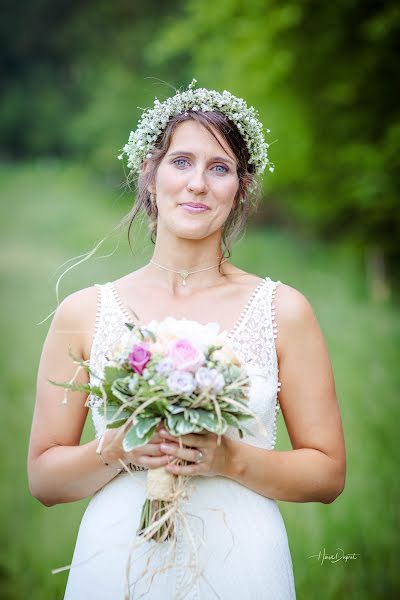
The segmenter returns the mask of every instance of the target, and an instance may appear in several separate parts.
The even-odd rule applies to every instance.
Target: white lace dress
[[[176,564],[156,573],[152,581],[153,568],[164,566],[169,543],[146,542],[132,552],[132,545],[139,539],[136,535],[141,509],[145,496],[147,468],[132,472],[119,474],[92,497],[81,522],[64,600],[128,600],[142,598],[150,600],[205,600],[217,598],[224,600],[292,600],[296,598],[291,558],[285,526],[276,501],[258,494],[233,480],[220,476],[207,477],[195,476],[190,481],[188,498],[182,502],[182,509],[187,516],[188,529],[177,522]],[[261,435],[254,419],[245,425],[252,430],[254,437],[245,433],[242,442],[262,448],[274,449],[276,437],[276,419],[279,408],[277,393],[280,387],[275,342],[277,334],[274,318],[274,295],[278,283],[266,277],[254,289],[235,326],[228,334],[228,340],[245,363],[250,373],[250,409],[257,413],[266,429],[267,435]],[[96,285],[98,293],[98,306],[95,332],[90,360],[92,371],[101,375],[107,351],[126,329],[125,322],[131,318],[112,282]],[[103,423],[93,400],[92,414],[97,438],[103,433]],[[201,576],[193,577],[193,557],[189,535],[197,544],[195,564],[202,569]],[[236,430],[229,427],[225,435],[240,441]],[[128,578],[126,567],[131,554],[131,570]]]

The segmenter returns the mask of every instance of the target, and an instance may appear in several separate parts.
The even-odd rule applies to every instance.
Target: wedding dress
[[[136,535],[141,510],[145,497],[147,469],[138,470],[120,473],[93,496],[82,519],[77,539],[64,600],[127,600],[143,598],[150,600],[208,600],[219,598],[223,600],[292,600],[296,598],[291,556],[284,522],[276,501],[261,495],[231,479],[220,476],[196,476],[191,478],[188,497],[182,503],[182,511],[186,516],[186,525],[177,520],[175,565],[164,567],[169,542],[144,541],[138,548],[131,548],[141,537]],[[228,341],[247,367],[250,377],[250,409],[258,415],[266,429],[262,436],[254,418],[245,422],[254,435],[245,434],[241,441],[236,429],[229,427],[225,436],[262,448],[274,449],[276,437],[276,422],[279,405],[277,394],[280,387],[275,343],[277,328],[274,318],[274,294],[279,283],[265,277],[253,290],[234,328],[228,333]],[[92,371],[98,376],[102,371],[107,351],[127,329],[124,323],[132,318],[112,282],[96,285],[98,296],[96,322],[90,361]],[[103,433],[103,420],[97,409],[98,398],[92,397],[90,403],[97,438]],[[127,563],[129,555],[131,569],[128,576]],[[194,577],[195,567],[200,570],[201,575]],[[165,569],[154,573],[155,568]]]

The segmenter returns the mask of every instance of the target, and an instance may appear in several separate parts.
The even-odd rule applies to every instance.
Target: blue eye
[[[220,173],[225,173],[229,171],[229,169],[224,165],[216,165],[215,168],[218,169],[216,168],[220,168],[224,169],[221,171],[217,171]]]
[[[175,164],[179,167],[180,166],[184,166],[182,165],[178,165],[177,163],[181,162],[185,163],[186,162],[187,164],[187,159],[183,158],[179,158],[175,160],[174,159],[173,164]]]
[[[188,165],[188,161],[186,158],[181,157],[181,158],[174,159],[171,163],[175,165],[179,168],[182,168],[186,166],[187,163]],[[229,168],[224,165],[220,164],[214,166],[213,169],[215,169],[218,174],[223,174],[228,172]]]

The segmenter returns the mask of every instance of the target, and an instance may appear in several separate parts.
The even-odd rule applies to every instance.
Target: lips
[[[183,203],[180,205],[189,206],[193,208],[204,208],[206,209],[210,208],[206,205],[199,203]]]

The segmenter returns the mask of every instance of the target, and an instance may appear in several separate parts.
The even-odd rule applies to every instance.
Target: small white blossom
[[[173,370],[173,362],[171,358],[167,357],[162,359],[161,359],[155,368],[156,368],[156,372],[160,375],[165,375],[169,373]]]
[[[219,392],[225,384],[224,376],[215,369],[210,369],[206,367],[201,367],[196,371],[195,378],[198,384],[202,388],[208,388],[214,390],[215,392]]]
[[[194,88],[197,80],[193,79],[186,90],[178,93],[162,102],[155,98],[153,108],[143,109],[136,131],[131,131],[127,144],[123,146],[122,153],[117,158],[121,160],[125,153],[128,158],[128,167],[139,173],[144,159],[152,157],[150,151],[153,147],[160,133],[166,126],[172,116],[183,114],[188,115],[190,111],[210,112],[214,110],[221,112],[229,119],[234,122],[241,133],[249,151],[249,163],[254,165],[256,173],[261,174],[269,164],[269,171],[273,173],[274,167],[268,157],[268,149],[269,145],[265,142],[262,125],[258,118],[258,114],[254,107],[248,107],[244,100],[233,95],[225,89],[221,95],[218,91],[202,88]],[[270,128],[265,131],[270,134]]]
[[[172,391],[178,393],[190,394],[195,390],[196,386],[193,375],[190,372],[177,370],[172,372],[169,376],[167,380],[167,384]]]

